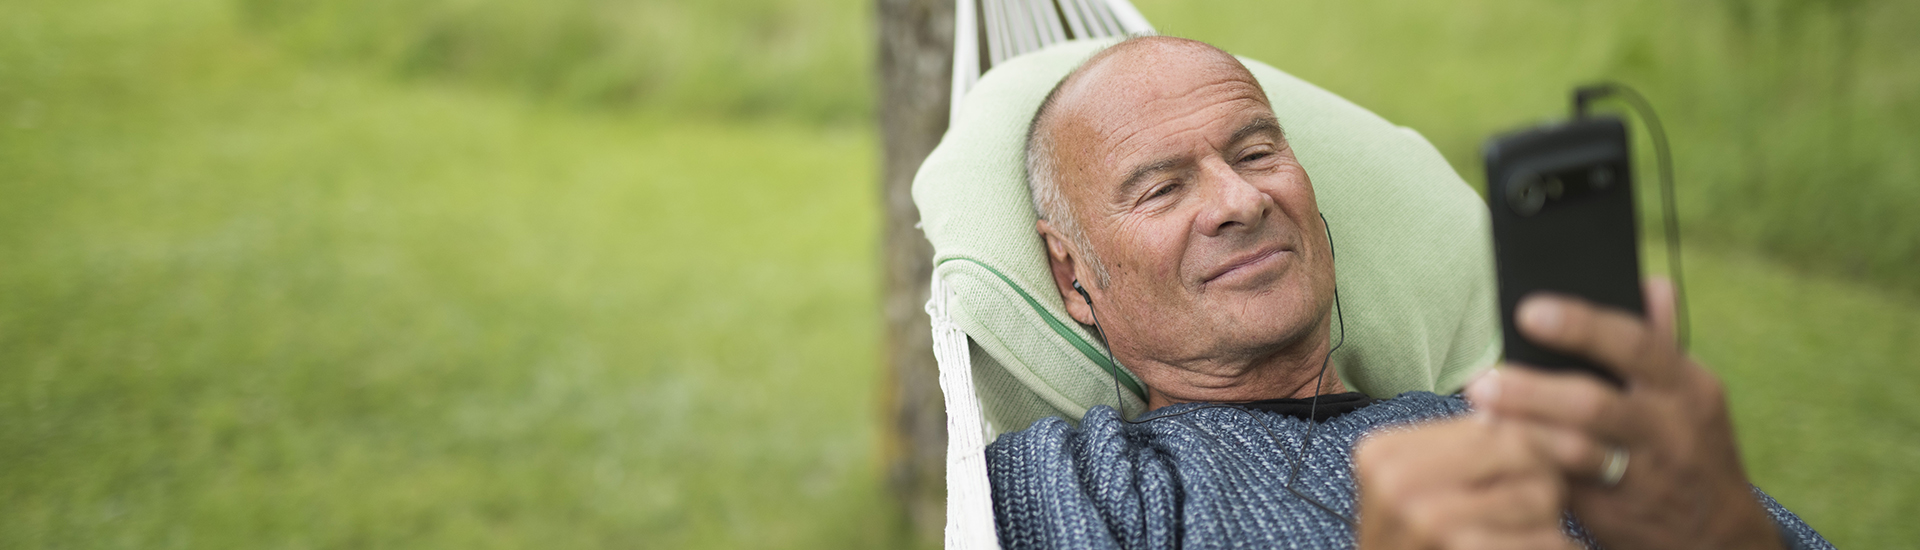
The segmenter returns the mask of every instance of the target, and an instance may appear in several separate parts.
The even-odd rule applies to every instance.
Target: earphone
[[[1340,338],[1328,351],[1321,364],[1307,418],[1307,428],[1284,487],[1286,491],[1357,530],[1356,520],[1295,489],[1294,484],[1305,465],[1304,457],[1316,426],[1317,406],[1320,395],[1319,390],[1324,384],[1324,376],[1332,354],[1343,345],[1346,335],[1336,278],[1334,292],[1335,315],[1339,322]],[[1175,413],[1149,417],[1138,420],[1129,420],[1122,414],[1116,415],[1123,423],[1141,425],[1158,420],[1171,419],[1207,409],[1229,409],[1239,411],[1250,419],[1262,425],[1275,448],[1280,447],[1278,438],[1273,432],[1271,424],[1263,421],[1247,408],[1235,404],[1213,403]],[[1111,343],[1100,323],[1090,294],[1077,279],[1072,279],[1071,286],[1087,304],[1094,328],[1105,348],[1107,357],[1115,366],[1124,369],[1112,352]],[[1329,224],[1322,213],[1320,214],[1329,244],[1329,257],[1337,257]],[[1117,374],[1114,378],[1116,405],[1124,403]],[[1145,502],[1141,501],[1141,518],[1145,517]]]

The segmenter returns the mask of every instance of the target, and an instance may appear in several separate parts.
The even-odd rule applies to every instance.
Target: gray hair
[[[1058,97],[1064,88],[1079,78],[1086,70],[1108,56],[1150,43],[1168,41],[1196,44],[1226,54],[1217,48],[1197,41],[1146,34],[1135,34],[1096,53],[1076,67],[1049,91],[1036,111],[1027,131],[1025,146],[1025,169],[1033,208],[1039,219],[1046,220],[1072,244],[1079,260],[1086,262],[1095,274],[1097,287],[1106,288],[1110,281],[1109,273],[1088,240],[1080,219],[1062,191],[1052,126]]]
[[[1030,123],[1025,142],[1025,171],[1033,209],[1039,219],[1048,221],[1053,228],[1063,234],[1076,250],[1077,258],[1088,263],[1096,275],[1098,287],[1104,288],[1110,283],[1108,271],[1095,253],[1072,207],[1061,189],[1054,139],[1050,128],[1054,114],[1057,96],[1082,70],[1107,53],[1116,50],[1120,43],[1103,50],[1075,69],[1053,87],[1043,100]],[[1132,38],[1121,43],[1131,42]]]

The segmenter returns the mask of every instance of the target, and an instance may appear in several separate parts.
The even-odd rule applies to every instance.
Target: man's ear
[[[1045,245],[1051,276],[1069,315],[1082,325],[1094,325],[1094,319],[1090,304],[1072,287],[1077,279],[1078,264],[1075,250],[1071,243],[1045,220],[1038,220],[1035,225]],[[1097,292],[1096,286],[1089,281],[1081,285],[1091,295]]]

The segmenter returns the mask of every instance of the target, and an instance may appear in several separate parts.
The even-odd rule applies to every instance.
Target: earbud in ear
[[[1076,278],[1072,283],[1073,289],[1082,296],[1089,306],[1092,306],[1092,301],[1088,292],[1080,284]]]

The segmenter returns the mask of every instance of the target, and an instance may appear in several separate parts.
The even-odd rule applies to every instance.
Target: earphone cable
[[[1585,119],[1590,102],[1612,96],[1619,96],[1632,108],[1647,125],[1655,151],[1660,179],[1664,229],[1669,267],[1669,275],[1674,287],[1674,299],[1676,340],[1681,350],[1688,350],[1690,343],[1690,317],[1688,311],[1681,259],[1681,242],[1674,187],[1671,153],[1664,129],[1650,102],[1636,90],[1624,84],[1609,82],[1577,87],[1574,94],[1574,118]]]

